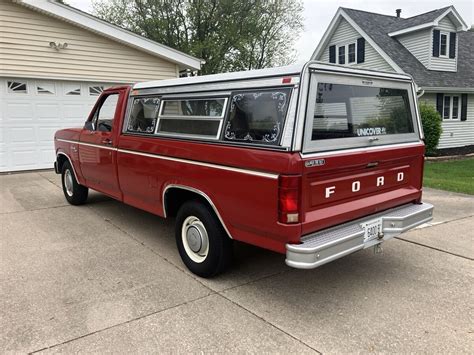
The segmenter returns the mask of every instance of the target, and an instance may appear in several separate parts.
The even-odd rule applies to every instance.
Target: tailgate
[[[424,146],[420,144],[413,144],[408,146],[371,151],[326,155],[322,158],[314,157],[304,158],[304,168],[302,190],[303,235],[312,232],[391,208],[406,203],[419,201],[421,197],[421,189],[424,153]]]

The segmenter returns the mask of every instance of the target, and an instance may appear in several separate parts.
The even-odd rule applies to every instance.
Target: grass
[[[424,176],[424,186],[444,190],[474,195],[474,158],[469,158],[467,159],[444,161],[431,161],[425,163]]]

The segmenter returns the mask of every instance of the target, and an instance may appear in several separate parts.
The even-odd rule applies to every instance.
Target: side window
[[[272,90],[267,90],[233,93],[231,100],[230,111],[224,134],[224,139],[230,141],[235,141],[264,144],[278,144],[283,128],[290,97],[290,89],[276,89]]]
[[[163,99],[161,111],[158,124],[157,133],[162,135],[205,138],[212,139],[218,139],[223,125],[224,116],[226,110],[227,98],[207,98],[205,99]]]
[[[119,94],[112,94],[107,96],[100,107],[96,113],[95,124],[96,130],[101,131],[106,131],[110,132],[112,130],[113,122],[118,101]]]
[[[132,104],[130,115],[126,131],[133,133],[138,133],[153,134],[154,132],[160,106],[160,98],[154,97],[148,97],[144,98],[135,98]]]

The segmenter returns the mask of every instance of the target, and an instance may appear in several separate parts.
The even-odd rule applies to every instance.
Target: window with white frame
[[[458,95],[444,95],[443,100],[443,119],[446,120],[455,120],[459,119],[459,106],[460,100]]]
[[[195,99],[163,99],[159,116],[156,133],[161,135],[174,136],[193,137],[213,139],[218,139],[222,128],[227,102],[227,98],[199,98]]]
[[[89,86],[89,95],[92,96],[99,96],[104,90],[104,86]]]
[[[56,92],[54,83],[44,82],[37,82],[36,89],[37,93],[41,95],[54,95]]]
[[[355,63],[356,61],[356,44],[354,43],[352,43],[348,45],[348,63]]]
[[[65,95],[72,96],[80,96],[81,94],[81,88],[80,84],[66,84],[65,83],[64,88]]]
[[[448,33],[442,32],[440,34],[440,56],[447,57],[448,55],[449,37]]]
[[[11,93],[28,93],[27,86],[27,82],[18,80],[19,81],[7,81],[8,92]]]
[[[338,48],[338,63],[341,64],[345,64],[345,60],[346,54],[345,56],[346,51],[346,47],[345,46],[341,46],[339,47]]]
[[[344,44],[346,45],[337,46],[338,54],[338,64],[351,64],[356,62],[356,43],[354,42],[355,43]]]

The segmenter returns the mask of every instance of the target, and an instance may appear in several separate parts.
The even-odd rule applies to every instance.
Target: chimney
[[[396,9],[396,14],[397,18],[400,18],[400,15],[402,10],[400,9]]]

